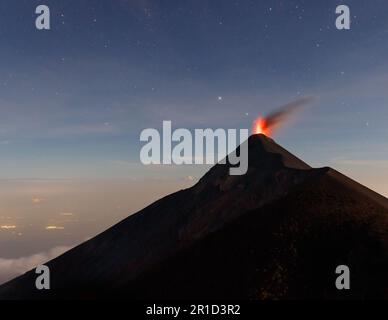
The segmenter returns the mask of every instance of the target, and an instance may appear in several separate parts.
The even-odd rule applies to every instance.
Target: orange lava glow
[[[270,131],[267,125],[267,123],[265,119],[260,117],[256,120],[255,121],[253,127],[253,134],[263,134],[267,136],[271,135],[270,134]]]

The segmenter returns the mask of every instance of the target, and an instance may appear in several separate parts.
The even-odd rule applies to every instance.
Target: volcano
[[[230,176],[228,164],[217,164],[191,188],[177,192],[159,200],[107,230],[46,264],[50,268],[51,289],[38,291],[35,287],[36,273],[32,270],[0,287],[0,299],[51,299],[70,298],[83,299],[106,298],[155,299],[351,299],[388,298],[388,199],[328,167],[314,169],[284,149],[267,136],[258,133],[248,139],[249,169],[244,176]],[[350,268],[350,290],[337,290],[335,269],[341,264]]]

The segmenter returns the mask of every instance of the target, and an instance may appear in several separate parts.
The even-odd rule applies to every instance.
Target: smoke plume
[[[255,120],[253,128],[254,133],[257,134],[261,133],[269,136],[273,134],[277,130],[281,127],[285,125],[296,113],[309,104],[314,100],[312,97],[305,97],[289,103],[279,108],[264,118],[259,117],[259,118]]]

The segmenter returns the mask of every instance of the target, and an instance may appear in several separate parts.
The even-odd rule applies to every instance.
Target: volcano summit
[[[249,169],[243,176],[229,176],[229,164],[217,164],[193,187],[167,196],[82,244],[46,264],[51,270],[51,290],[35,290],[35,274],[33,270],[1,286],[0,299],[78,298],[181,299],[197,298],[202,299],[228,298],[249,299],[321,299],[388,298],[388,199],[374,192],[330,168],[314,169],[264,135],[252,135],[247,142],[249,150]],[[351,290],[338,290],[335,285],[336,277],[335,271],[340,264],[350,268]]]

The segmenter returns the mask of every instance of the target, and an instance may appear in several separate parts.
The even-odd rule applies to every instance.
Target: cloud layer
[[[30,270],[41,264],[45,263],[50,260],[54,258],[71,249],[73,247],[67,246],[58,246],[53,248],[48,251],[35,254],[29,256],[12,259],[8,259],[0,258],[0,284],[1,284]]]

